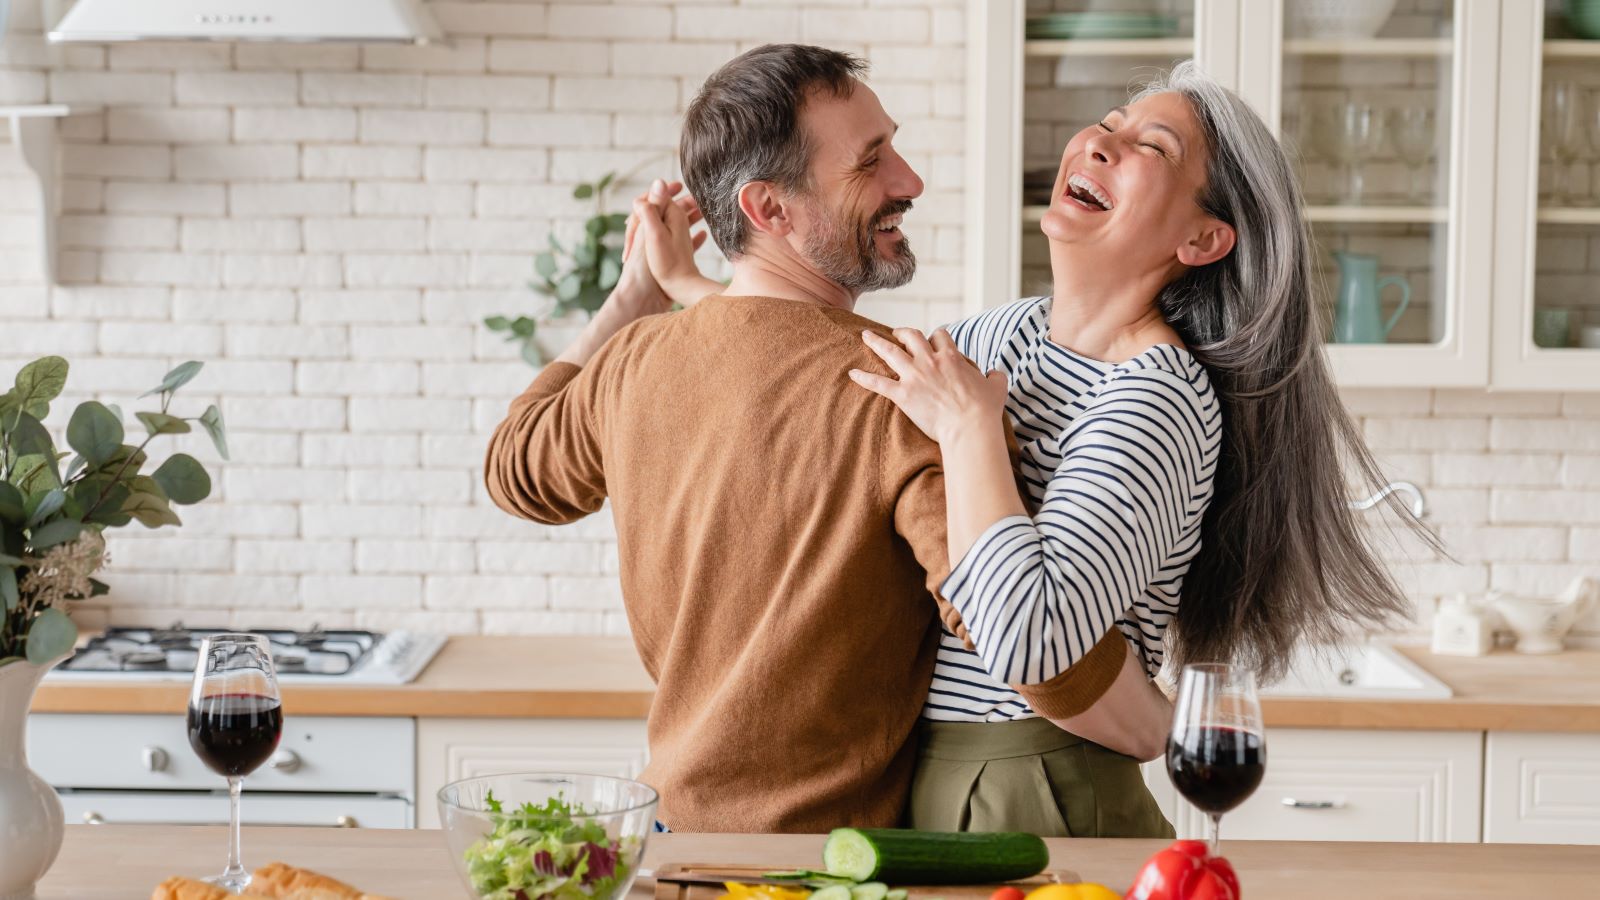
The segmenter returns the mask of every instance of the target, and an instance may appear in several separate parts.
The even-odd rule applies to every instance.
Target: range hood
[[[52,43],[169,40],[428,43],[442,38],[438,26],[417,0],[78,0],[46,36]]]

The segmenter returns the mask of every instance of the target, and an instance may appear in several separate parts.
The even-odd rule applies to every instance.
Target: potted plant
[[[179,365],[145,396],[159,395],[159,410],[134,413],[146,436],[130,444],[119,408],[90,400],[77,405],[64,434],[71,452],[59,451],[42,422],[67,383],[67,360],[51,355],[21,368],[11,389],[0,398],[0,684],[0,814],[0,897],[31,896],[31,887],[53,863],[62,838],[62,806],[51,788],[28,768],[25,750],[26,716],[36,689],[44,674],[73,650],[78,630],[66,612],[73,602],[106,593],[107,586],[92,576],[108,562],[102,531],[138,522],[148,528],[182,524],[171,506],[198,503],[210,494],[211,480],[203,466],[188,454],[176,453],[147,475],[143,473],[148,445],[159,436],[188,433],[195,422],[208,433],[223,458],[228,458],[222,414],[214,404],[196,418],[181,418],[168,412],[174,393],[201,371],[202,363],[191,361]]]

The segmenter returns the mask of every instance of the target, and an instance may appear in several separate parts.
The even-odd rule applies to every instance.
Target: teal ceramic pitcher
[[[1336,304],[1333,340],[1339,343],[1384,343],[1412,298],[1409,284],[1400,276],[1378,277],[1378,258],[1371,255],[1334,250],[1333,256],[1339,269],[1340,279]],[[1386,323],[1382,318],[1380,296],[1382,289],[1392,284],[1401,289],[1401,303]]]

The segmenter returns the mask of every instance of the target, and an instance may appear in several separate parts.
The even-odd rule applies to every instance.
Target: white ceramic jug
[[[52,665],[40,666],[19,660],[0,667],[0,900],[30,900],[35,896],[34,885],[46,873],[55,860],[63,838],[63,807],[53,788],[30,769],[27,762],[25,736],[28,713],[37,685]]]
[[[1563,639],[1568,631],[1600,601],[1600,580],[1590,577],[1578,577],[1557,599],[1526,597],[1492,591],[1488,598],[1517,637],[1516,650],[1523,653],[1547,654],[1560,652],[1563,648]]]

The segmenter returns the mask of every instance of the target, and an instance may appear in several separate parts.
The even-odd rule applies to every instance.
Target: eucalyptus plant
[[[142,474],[148,445],[158,436],[189,433],[194,422],[209,435],[223,459],[228,459],[224,422],[218,408],[211,404],[199,417],[183,418],[168,412],[175,392],[200,373],[203,363],[187,361],[168,372],[161,383],[140,397],[159,395],[159,410],[134,413],[146,435],[137,443],[129,443],[119,407],[94,401],[81,402],[70,417],[65,436],[71,452],[59,451],[43,422],[65,386],[70,365],[62,357],[48,356],[26,365],[17,373],[13,387],[0,397],[0,595],[5,610],[0,620],[0,667],[23,658],[35,664],[46,664],[73,649],[78,630],[63,608],[70,602],[107,593],[108,587],[91,575],[107,562],[102,531],[138,522],[149,529],[182,524],[171,505],[197,504],[211,493],[211,479],[198,459],[176,452],[149,474]]]
[[[547,317],[556,318],[578,310],[591,315],[601,307],[620,278],[623,262],[620,238],[625,232],[627,215],[607,212],[607,192],[618,180],[615,173],[607,173],[594,182],[577,184],[573,193],[574,200],[593,200],[593,214],[586,220],[582,237],[566,248],[552,231],[548,238],[549,247],[534,258],[536,279],[528,284],[531,288],[556,300]],[[508,317],[496,314],[483,321],[493,331],[506,333],[506,341],[520,344],[522,357],[531,365],[542,365],[543,357],[535,341],[539,320],[526,316]]]

